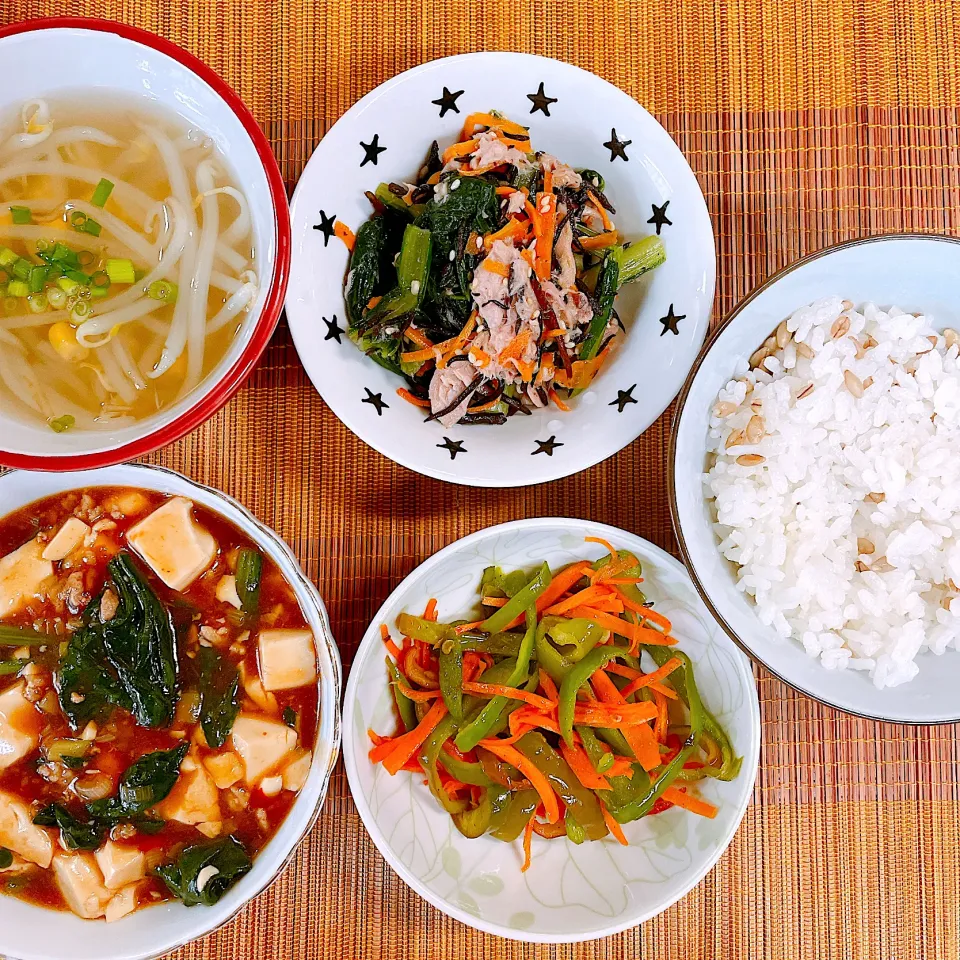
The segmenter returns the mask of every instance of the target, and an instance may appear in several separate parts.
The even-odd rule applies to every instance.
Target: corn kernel
[[[59,355],[68,362],[79,362],[87,359],[90,353],[90,349],[79,344],[74,328],[67,321],[61,321],[52,325],[48,332],[49,341]]]

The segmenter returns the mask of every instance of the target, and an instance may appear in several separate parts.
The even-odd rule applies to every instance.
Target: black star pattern
[[[320,224],[314,225],[313,229],[321,231],[324,236],[324,246],[327,246],[330,238],[334,236],[335,232],[335,215],[328,217],[324,211],[320,209],[319,213],[321,221]]]
[[[327,330],[323,340],[335,339],[338,344],[342,343],[341,337],[345,332],[339,325],[335,314],[332,320],[322,317],[323,322],[327,325]]]
[[[656,233],[659,237],[663,225],[672,225],[672,221],[666,216],[666,209],[670,202],[668,199],[661,207],[651,203],[653,214],[648,220],[647,223],[656,225]]]
[[[663,327],[660,335],[664,336],[668,330],[675,335],[679,335],[678,322],[684,319],[686,315],[676,315],[674,312],[674,304],[671,303],[666,316],[659,319]]]
[[[629,160],[625,148],[632,143],[632,140],[626,140],[622,141],[618,139],[615,128],[611,129],[611,139],[603,144],[611,153],[610,161],[612,162],[618,157],[625,161]]]
[[[364,388],[367,395],[361,402],[370,404],[376,409],[378,416],[382,416],[383,409],[388,409],[389,405],[382,399],[382,394],[378,393],[374,394],[369,388]]]
[[[447,111],[452,110],[456,113],[460,113],[459,109],[456,103],[457,99],[464,93],[464,89],[453,93],[444,85],[442,97],[430,102],[440,107],[440,118],[444,117]]]
[[[451,460],[454,460],[459,453],[464,453],[468,452],[464,445],[464,441],[454,441],[447,437],[444,437],[444,442],[436,445],[439,448],[447,450],[450,454]]]
[[[377,166],[379,154],[386,151],[387,148],[379,146],[379,134],[375,134],[371,142],[367,144],[361,141],[360,146],[364,149],[365,155],[360,165],[362,167],[370,162]]]
[[[537,92],[533,94],[527,94],[527,98],[531,101],[533,105],[530,111],[531,115],[539,110],[546,116],[550,117],[549,106],[550,104],[558,102],[557,98],[548,97],[545,93],[544,88],[544,83],[540,82],[539,87]]]
[[[556,441],[555,435],[551,435],[549,439],[545,441],[535,441],[537,445],[537,449],[530,455],[535,455],[545,453],[549,456],[553,455],[555,449],[565,444]]]
[[[637,399],[633,397],[633,392],[638,384],[634,384],[626,390],[618,390],[618,397],[607,405],[618,407],[618,413],[623,413],[627,405],[638,403]]]

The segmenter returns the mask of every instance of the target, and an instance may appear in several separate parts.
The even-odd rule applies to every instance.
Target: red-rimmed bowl
[[[257,123],[236,93],[200,60],[166,40],[136,28],[102,20],[79,18],[58,18],[24,22],[0,29],[0,57],[5,81],[0,86],[0,116],[7,116],[31,98],[61,95],[95,86],[107,99],[112,94],[139,97],[179,115],[187,124],[202,129],[225,155],[250,204],[260,291],[227,355],[194,390],[172,406],[130,426],[102,433],[68,431],[58,434],[44,426],[15,419],[0,406],[0,464],[40,470],[71,470],[111,465],[152,452],[192,431],[224,405],[245,379],[264,350],[278,322],[287,285],[290,257],[290,221],[285,189],[272,148]]]

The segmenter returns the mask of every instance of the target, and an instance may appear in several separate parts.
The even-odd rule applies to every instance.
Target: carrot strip
[[[609,577],[603,579],[603,583],[610,585],[633,585],[644,582],[644,578],[640,577],[635,578],[625,577]]]
[[[699,815],[713,819],[719,811],[717,807],[699,798],[695,797],[672,785],[663,790],[662,799]]]
[[[535,815],[531,815],[524,829],[523,843],[524,859],[523,863],[521,867],[521,872],[525,872],[531,866],[531,854],[532,838]]]
[[[538,193],[536,203],[536,208],[539,225],[537,233],[535,273],[541,282],[549,280],[552,266],[553,241],[556,223],[556,196],[551,193]]]
[[[501,363],[505,362],[510,359],[517,360],[522,356],[530,341],[531,335],[529,328],[524,328],[521,332],[510,341],[499,353],[499,359]]]
[[[535,602],[538,615],[540,615],[557,601],[584,576],[591,566],[587,561],[580,561],[565,568],[554,575],[549,585]]]
[[[659,628],[665,633],[669,633],[672,629],[672,622],[666,617],[639,603],[625,595],[623,591],[618,591],[626,609],[636,613]]]
[[[625,687],[620,692],[625,699],[638,690],[664,679],[683,664],[679,658],[674,657],[654,672],[647,674],[642,674],[634,679]]]
[[[621,728],[624,736],[639,763],[648,771],[655,769],[661,762],[657,739],[648,725],[644,723],[637,725],[626,725]],[[594,689],[603,702],[617,707],[625,703],[624,698],[608,675],[601,670],[595,673],[591,679]],[[645,706],[649,718],[656,718],[660,714],[656,705],[646,702],[633,706]]]
[[[379,296],[374,296],[369,299],[366,306],[366,309],[371,310],[383,299]]]
[[[447,713],[447,708],[442,698],[436,700],[421,722],[413,730],[393,740],[394,748],[383,760],[383,766],[392,775],[396,774],[410,759],[419,749]]]
[[[661,743],[665,741],[667,732],[668,722],[668,714],[667,699],[655,689],[653,691],[654,700],[658,711],[653,733],[656,740]]]
[[[521,379],[525,382],[530,382],[533,378],[536,367],[534,361],[526,362],[514,358],[514,362],[521,375]]]
[[[468,115],[465,120],[461,135],[461,140],[474,135],[478,126],[516,134],[520,136],[529,137],[529,129],[503,117],[494,116],[492,113],[478,112]]]
[[[412,688],[401,682],[396,685],[400,691],[411,700],[425,702],[436,698],[442,696],[440,689],[424,690],[417,690]]]
[[[593,192],[588,190],[587,194],[600,216],[605,230],[610,231],[614,230],[614,225],[602,204]]]
[[[424,612],[423,619],[429,620],[435,622],[437,618],[437,600],[431,597],[428,601]]]
[[[338,220],[334,223],[334,233],[344,244],[351,253],[353,251],[356,243],[356,236],[352,230],[345,224]]]
[[[481,369],[487,366],[489,366],[492,361],[491,357],[484,351],[478,347],[472,347],[469,352],[469,356],[478,360]]]
[[[607,771],[608,777],[621,776],[625,776],[632,778],[634,769],[631,761],[626,757],[620,756],[616,756],[612,764]]]
[[[617,556],[618,552],[616,548],[608,541],[599,537],[588,536],[584,538],[584,542],[595,543],[605,547],[612,558]]]
[[[381,624],[380,627],[381,637],[389,653],[393,656],[395,660],[399,660],[400,656],[400,651],[392,639],[386,624]]]
[[[575,723],[604,728],[621,728],[629,741],[628,731],[632,728],[646,725],[649,721],[656,718],[657,710],[655,704],[647,702],[636,704],[627,704],[620,706],[608,704],[578,705],[575,709]],[[649,753],[648,760],[653,756]]]
[[[543,171],[543,193],[552,194],[554,189],[553,184],[553,171],[552,167],[548,169],[545,167]]]
[[[502,229],[486,235],[483,239],[485,249],[488,253],[497,240],[508,240],[521,237],[525,237],[528,231],[528,225],[515,218],[510,218]]]
[[[614,230],[593,236],[585,237],[580,237],[578,242],[583,249],[588,250],[594,250],[603,249],[615,245],[619,240],[619,236],[616,230]]]
[[[505,762],[513,765],[527,778],[540,797],[545,809],[547,820],[551,823],[555,823],[559,820],[560,814],[558,799],[552,788],[548,779],[528,758],[513,746],[505,745],[499,740],[494,738],[481,740],[479,745],[485,748]]]
[[[597,586],[591,585],[546,609],[544,613],[550,615],[561,615],[578,606],[592,606],[596,600],[610,598],[610,591]]]
[[[563,412],[570,412],[571,408],[570,406],[560,399],[557,393],[553,388],[548,391],[548,396],[557,407],[559,409]]]
[[[627,847],[628,843],[621,826],[611,815],[605,805],[601,802],[600,804],[605,824],[614,838],[622,845]]]
[[[516,188],[509,186],[497,186],[495,190],[496,195],[501,197],[510,196],[515,192],[516,192]]]
[[[465,682],[463,686],[463,691],[483,696],[499,696],[522,701],[540,710],[549,712],[554,708],[554,704],[546,698],[524,690],[504,685],[475,682]]]
[[[463,157],[472,153],[476,150],[479,144],[476,139],[465,139],[460,142],[455,143],[444,150],[441,158],[444,164],[455,158]]]
[[[570,612],[573,617],[589,619],[598,625],[630,640],[632,654],[641,644],[656,645],[675,645],[677,641],[671,637],[665,636],[656,630],[642,627],[628,622],[619,617],[587,607],[579,607]]]
[[[432,348],[434,345],[422,331],[411,324],[404,330],[404,336],[421,347],[428,348]]]
[[[483,606],[494,607],[498,608],[504,606],[509,602],[509,598],[505,597],[497,597],[485,596],[481,598],[481,603]]]
[[[459,635],[461,635],[479,627],[485,620],[479,620],[469,623],[463,624],[455,628],[455,632]]]
[[[558,703],[559,693],[554,681],[541,667],[539,670],[539,683],[545,694],[554,704]]]
[[[595,770],[582,746],[578,744],[571,746],[562,738],[560,744],[561,753],[577,778],[584,787],[591,790],[610,789],[610,784],[606,777]]]
[[[481,264],[482,269],[495,274],[504,278],[509,278],[511,269],[509,264],[500,262],[487,257]]]
[[[468,407],[468,412],[475,413],[488,411],[496,407],[501,401],[501,397],[496,397],[496,398],[486,403],[480,405]]]
[[[431,404],[429,400],[418,398],[405,388],[398,388],[396,392],[398,396],[415,406],[422,408],[430,408]]]

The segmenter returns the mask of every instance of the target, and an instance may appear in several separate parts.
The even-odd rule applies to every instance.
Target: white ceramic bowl
[[[175,901],[141,910],[113,924],[82,920],[69,913],[55,912],[0,894],[0,956],[15,960],[141,960],[160,956],[223,925],[276,878],[318,816],[340,748],[340,720],[341,664],[325,608],[315,586],[306,578],[290,548],[234,499],[164,468],[129,464],[98,470],[56,474],[13,471],[0,476],[0,502],[4,514],[49,495],[83,486],[126,485],[185,496],[228,519],[250,537],[278,567],[293,588],[305,618],[317,639],[320,716],[313,762],[307,782],[275,836],[254,860],[253,869],[214,906],[187,908]]]
[[[413,890],[443,912],[475,928],[508,938],[532,942],[575,942],[610,935],[651,918],[685,895],[712,867],[732,839],[750,799],[758,764],[760,729],[758,700],[749,663],[714,623],[699,600],[681,564],[655,546],[616,528],[580,520],[543,518],[518,521],[488,528],[449,545],[415,569],[388,598],[365,634],[352,667],[344,703],[344,759],[351,790],[365,826],[388,863]],[[691,656],[703,701],[725,727],[744,763],[739,777],[728,784],[710,780],[701,787],[704,797],[720,806],[718,817],[709,821],[675,808],[624,827],[631,846],[624,848],[611,839],[575,845],[565,839],[533,840],[531,868],[522,875],[520,843],[507,844],[486,836],[469,841],[460,834],[419,777],[403,772],[394,777],[368,760],[368,729],[391,734],[396,723],[385,669],[380,624],[393,625],[401,611],[420,612],[430,597],[438,598],[440,619],[453,619],[475,607],[481,573],[487,565],[530,569],[545,560],[554,568],[584,557],[600,557],[603,549],[582,539],[589,535],[606,538],[616,546],[633,550],[644,565],[644,591],[673,622],[683,650]]]
[[[837,294],[858,304],[871,301],[933,316],[938,327],[960,326],[960,240],[926,235],[895,235],[850,242],[815,253],[773,276],[741,303],[712,336],[697,363],[680,399],[672,442],[671,504],[675,529],[691,576],[704,601],[727,632],[748,654],[784,681],[824,703],[865,717],[913,723],[956,722],[960,717],[956,693],[960,677],[960,653],[950,651],[939,658],[928,652],[919,656],[920,674],[907,684],[878,691],[865,673],[850,670],[828,671],[806,654],[800,642],[782,639],[759,621],[752,603],[736,588],[735,567],[720,554],[701,480],[704,471],[708,416],[720,388],[733,377],[735,365],[751,355],[781,322],[798,308],[826,295]]]
[[[715,252],[711,223],[700,188],[683,155],[665,130],[629,96],[597,76],[556,60],[513,53],[479,53],[436,60],[406,72],[380,86],[347,111],[318,145],[297,187],[292,206],[294,242],[286,315],[302,362],[313,383],[336,415],[361,439],[391,459],[422,474],[475,486],[504,487],[543,482],[577,472],[619,451],[653,423],[676,396],[706,334],[714,294]],[[606,193],[618,211],[614,220],[623,238],[634,239],[653,233],[654,205],[664,208],[669,222],[658,227],[667,252],[667,262],[645,278],[625,288],[616,305],[629,332],[593,385],[564,414],[554,407],[511,419],[503,426],[439,426],[395,394],[404,382],[365,357],[342,332],[346,325],[343,287],[348,257],[345,246],[318,228],[339,219],[355,230],[372,214],[364,193],[382,181],[412,180],[434,138],[444,147],[457,139],[467,113],[495,108],[530,127],[534,149],[547,151],[576,167],[597,169],[606,180]],[[453,109],[435,103],[446,92],[462,91]],[[538,91],[556,100],[534,113]],[[627,159],[613,156],[613,131]]]
[[[181,116],[186,123],[205,130],[229,162],[249,201],[260,290],[227,354],[196,389],[169,408],[135,424],[111,431],[54,433],[48,427],[15,419],[0,409],[0,464],[32,469],[63,470],[109,465],[149,453],[189,432],[217,411],[240,386],[266,347],[282,308],[289,264],[289,215],[283,183],[271,146],[240,98],[208,66],[174,44],[144,31],[109,21],[70,18],[28,21],[0,29],[0,61],[3,65],[3,82],[0,86],[0,116],[8,117],[30,99],[94,88],[108,102],[112,93],[138,97]]]

